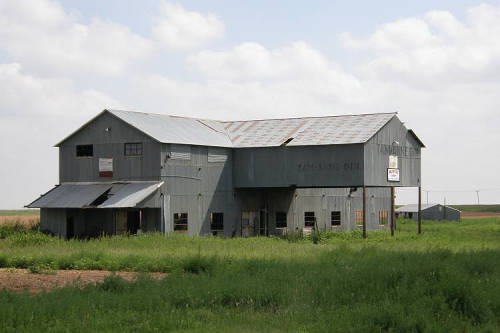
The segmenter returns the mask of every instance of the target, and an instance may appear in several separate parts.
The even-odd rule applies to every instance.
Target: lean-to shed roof
[[[148,113],[116,110],[105,110],[82,126],[81,129],[104,112],[108,112],[156,140],[163,143],[170,143],[239,148],[250,147],[272,147],[284,144],[289,146],[327,145],[365,143],[396,115],[396,113],[386,113],[296,118],[237,121],[224,121],[200,119]],[[79,130],[77,130],[55,146],[59,146]]]

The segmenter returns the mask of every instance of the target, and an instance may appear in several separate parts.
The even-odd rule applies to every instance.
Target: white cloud
[[[166,48],[179,49],[189,49],[202,47],[215,40],[222,38],[224,31],[224,24],[214,14],[203,14],[188,10],[177,4],[167,2],[163,2],[160,9],[161,15],[157,18],[156,23],[153,27],[152,32],[154,37],[162,45]]]
[[[104,94],[93,90],[77,91],[72,82],[66,79],[45,79],[24,73],[22,67],[16,63],[11,64],[0,64],[0,90],[2,94],[0,101],[0,149],[4,158],[4,163],[0,163],[0,186],[3,190],[1,194],[0,208],[19,208],[50,188],[58,181],[58,158],[57,149],[52,146],[105,107],[115,106],[119,103]]]
[[[58,74],[67,75],[79,73],[87,73],[101,75],[111,75],[122,74],[127,67],[134,63],[148,58],[154,49],[152,42],[130,31],[128,27],[116,23],[95,18],[87,25],[78,23],[75,17],[66,13],[58,3],[48,0],[32,0],[18,1],[0,0],[0,48],[4,49],[9,55],[28,69],[46,74]]]
[[[482,5],[468,10],[466,22],[460,23],[451,13],[444,11],[432,11],[421,17],[403,19],[383,25],[366,39],[355,39],[348,33],[341,34],[340,39],[345,47],[374,52],[374,58],[362,68],[363,74],[378,78],[397,80],[406,84],[413,84],[422,87],[426,86],[432,89],[436,89],[436,84],[478,81],[491,80],[497,78],[500,73],[500,39],[496,36],[500,35],[500,8],[488,5]]]

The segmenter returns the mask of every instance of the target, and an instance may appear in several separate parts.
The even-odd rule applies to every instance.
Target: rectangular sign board
[[[387,180],[391,182],[399,182],[400,180],[400,170],[396,168],[388,168],[387,171]]]
[[[111,158],[99,158],[99,176],[102,177],[112,177],[113,175],[113,159]]]

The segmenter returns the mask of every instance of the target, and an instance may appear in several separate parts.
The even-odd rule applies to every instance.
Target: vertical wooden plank
[[[392,185],[391,190],[391,226],[390,224],[391,232],[391,236],[394,236],[395,226],[395,217],[394,194],[394,188]]]
[[[362,212],[363,234],[363,238],[367,238],[366,227],[366,188],[367,187],[363,186],[363,195]]]
[[[421,204],[422,200],[421,195],[421,186],[419,186],[418,189],[418,234],[421,234]]]

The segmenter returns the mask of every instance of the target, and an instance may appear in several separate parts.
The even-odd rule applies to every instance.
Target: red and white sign
[[[387,171],[387,180],[391,182],[399,182],[400,180],[400,170],[398,169],[392,168],[388,168]]]

